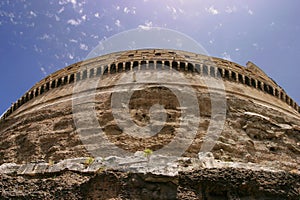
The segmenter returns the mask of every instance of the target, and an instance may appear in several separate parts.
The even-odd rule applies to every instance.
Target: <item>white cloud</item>
[[[152,29],[150,28],[154,26],[153,25],[152,21],[147,21],[146,20],[145,25],[139,25],[138,28],[145,30],[149,30]]]
[[[248,14],[253,15],[254,13],[250,8],[248,11]]]
[[[58,12],[58,14],[62,13],[64,11],[64,7],[62,7]]]
[[[227,52],[223,52],[222,54],[222,58],[226,60],[232,61],[231,57]]]
[[[114,29],[109,26],[109,25],[105,25],[106,31],[109,32],[113,30]]]
[[[83,21],[86,21],[87,17],[87,15],[84,15],[81,17]]]
[[[207,12],[213,15],[215,15],[219,14],[219,11],[218,10],[213,7],[215,6],[210,6],[212,7],[206,8],[206,10]]]
[[[81,43],[80,45],[80,49],[83,50],[87,51],[88,50],[88,46],[85,44]]]
[[[40,69],[44,75],[47,75],[47,73],[44,67],[41,67]]]
[[[124,11],[124,13],[128,14],[130,11],[128,7],[125,7],[123,11]]]
[[[236,12],[237,10],[238,9],[234,6],[231,7],[227,6],[225,10],[225,12],[230,14]]]
[[[55,17],[56,21],[60,21],[60,19],[56,14]]]
[[[67,23],[72,25],[77,26],[81,24],[81,20],[77,19],[79,20],[71,19],[70,20],[69,19]]]
[[[31,11],[30,10],[30,15],[34,16],[32,17],[37,17],[37,14],[35,12]]]
[[[100,18],[100,14],[97,12],[97,14],[96,12],[94,16],[97,18]]]
[[[70,60],[74,59],[74,55],[73,55],[69,53],[68,55],[69,59],[72,59]]]
[[[118,27],[122,26],[121,25],[120,20],[117,19],[115,22],[115,25]]]
[[[47,40],[51,39],[49,35],[45,33],[46,34],[42,34],[44,35],[38,38],[38,39],[43,40]]]
[[[69,41],[73,43],[77,43],[78,41],[74,39],[70,39]]]

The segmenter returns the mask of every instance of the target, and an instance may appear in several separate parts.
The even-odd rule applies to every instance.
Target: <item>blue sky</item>
[[[229,1],[211,0],[133,0],[129,1],[119,0],[112,1],[108,0],[51,0],[47,1],[35,0],[25,1],[27,0],[6,1],[2,0],[0,4],[0,64],[1,68],[0,79],[0,113],[4,112],[10,105],[20,97],[37,82],[55,71],[85,58],[91,50],[97,46],[100,42],[118,33],[140,27],[162,27],[178,31],[194,39],[205,48],[209,55],[228,59],[243,65],[248,61],[252,61],[261,68],[282,87],[296,101],[300,104],[300,94],[298,90],[300,83],[300,39],[300,21],[300,1],[267,0],[263,1],[253,0],[233,0]]]

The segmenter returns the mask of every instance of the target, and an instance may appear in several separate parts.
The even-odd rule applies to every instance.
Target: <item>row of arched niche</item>
[[[140,70],[172,70],[182,71],[202,74],[200,75],[216,78],[222,78],[226,80],[240,83],[250,87],[255,88],[275,97],[280,99],[300,113],[300,107],[279,87],[275,88],[262,81],[256,79],[252,77],[239,73],[235,71],[226,69],[222,67],[207,64],[199,63],[194,64],[190,62],[177,61],[171,60],[173,61],[149,60],[137,60],[135,61],[121,62],[117,63],[113,63],[109,65],[105,65],[93,68],[86,69],[82,71],[76,73],[72,73],[47,82],[38,87],[33,89],[29,91],[10,107],[10,109],[3,115],[2,119],[7,117],[13,112],[21,106],[34,98],[45,93],[52,89],[60,87],[67,84],[70,84],[76,81],[80,81],[85,79],[103,76],[111,74],[120,73],[129,71]]]

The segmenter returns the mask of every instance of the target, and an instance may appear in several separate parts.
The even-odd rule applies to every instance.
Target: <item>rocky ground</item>
[[[129,158],[107,157],[109,158],[96,158],[96,160],[89,161],[90,158],[82,158],[66,160],[53,164],[41,163],[21,165],[13,164],[4,164],[0,166],[0,185],[1,199],[113,199],[192,199],[207,200],[222,199],[226,200],[241,199],[300,199],[300,174],[296,172],[290,172],[280,171],[252,164],[215,161],[210,153],[198,159],[184,158],[180,158],[174,163],[169,163],[163,164],[154,160],[159,158],[152,158],[154,162],[148,162],[145,157],[137,156]]]
[[[176,176],[153,175],[153,174],[130,173],[118,171],[104,171],[94,174],[69,171],[63,171],[56,173],[41,175],[26,176],[0,175],[1,199],[105,199],[197,199],[201,200],[208,199],[281,199],[300,199],[300,175],[281,172],[276,173],[229,168],[219,169],[208,169],[189,172],[181,172]]]

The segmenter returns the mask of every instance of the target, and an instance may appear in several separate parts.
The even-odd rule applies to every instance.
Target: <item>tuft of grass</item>
[[[150,149],[148,148],[144,150],[144,155],[147,159],[148,163],[150,160],[150,158],[153,153],[154,152]]]
[[[102,172],[106,170],[105,166],[101,166],[101,168],[100,166],[96,172],[97,174],[101,174]]]
[[[92,157],[88,157],[85,161],[85,163],[83,163],[87,166],[91,165],[94,161],[94,158]]]
[[[49,166],[53,166],[54,165],[54,161],[53,160],[49,160],[48,162]]]

